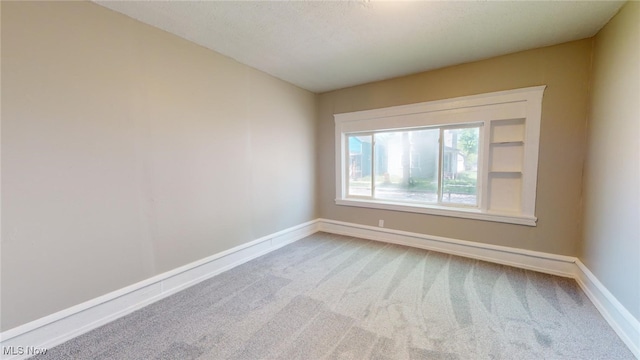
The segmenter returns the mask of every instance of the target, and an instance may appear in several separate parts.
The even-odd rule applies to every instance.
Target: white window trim
[[[435,101],[339,114],[334,114],[335,124],[336,205],[341,205],[420,213],[535,226],[537,221],[535,210],[542,97],[546,85],[538,86]],[[428,204],[412,204],[372,199],[361,199],[346,196],[346,184],[344,173],[347,169],[346,134],[361,132],[459,124],[481,123],[481,147],[479,151],[481,161],[478,165],[478,181],[479,195],[477,208],[454,207]],[[520,208],[516,211],[510,211],[491,209],[488,198],[489,194],[489,158],[491,143],[491,125],[501,121],[501,120],[524,119],[523,154],[521,169],[521,177]]]

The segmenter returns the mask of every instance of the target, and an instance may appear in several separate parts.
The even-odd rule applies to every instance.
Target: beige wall
[[[318,132],[319,158],[319,195],[320,217],[374,226],[380,218],[386,220],[384,227],[458,239],[566,255],[576,255],[580,232],[580,192],[585,139],[585,122],[588,103],[587,87],[589,75],[591,39],[523,52],[481,61],[326,93],[320,95]],[[536,212],[539,220],[537,227],[532,227],[447,217],[342,206],[335,206],[334,129],[333,114],[413,103],[545,84],[547,88],[543,99]]]
[[[315,95],[269,76],[213,52],[89,2],[2,2],[2,290],[1,327],[3,331],[254,239],[316,218],[315,192]]]
[[[584,180],[585,207],[584,216],[584,239],[579,256],[584,263],[607,288],[631,313],[636,319],[640,319],[640,145],[640,2],[629,2],[621,10],[596,36],[594,48],[591,105],[589,116],[587,158]]]

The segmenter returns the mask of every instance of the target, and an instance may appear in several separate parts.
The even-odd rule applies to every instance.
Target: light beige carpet
[[[50,350],[43,359],[405,359],[634,359],[632,355],[573,280],[417,249],[322,233],[318,233],[231,270]]]

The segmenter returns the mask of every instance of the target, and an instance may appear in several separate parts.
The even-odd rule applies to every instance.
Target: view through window
[[[348,197],[361,197],[400,202],[414,202],[432,204],[444,204],[464,206],[477,206],[477,196],[478,192],[477,179],[478,173],[479,125],[417,129],[398,131],[381,131],[368,134],[349,134],[347,138],[349,154]]]

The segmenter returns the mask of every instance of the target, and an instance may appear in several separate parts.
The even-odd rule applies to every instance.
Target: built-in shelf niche
[[[490,132],[488,188],[489,192],[488,211],[517,212],[521,210],[522,202],[522,193],[524,158],[525,119],[511,119],[491,121]]]
[[[508,212],[518,212],[521,207],[522,183],[522,178],[521,173],[503,172],[498,173],[492,173],[489,177],[489,211]]]
[[[493,121],[491,127],[491,143],[495,144],[506,143],[524,143],[525,127],[525,119],[512,119],[510,120],[503,120]]]
[[[514,142],[512,143],[496,143],[492,144],[490,149],[491,153],[490,162],[490,172],[521,172],[522,170],[524,147],[524,142]]]

